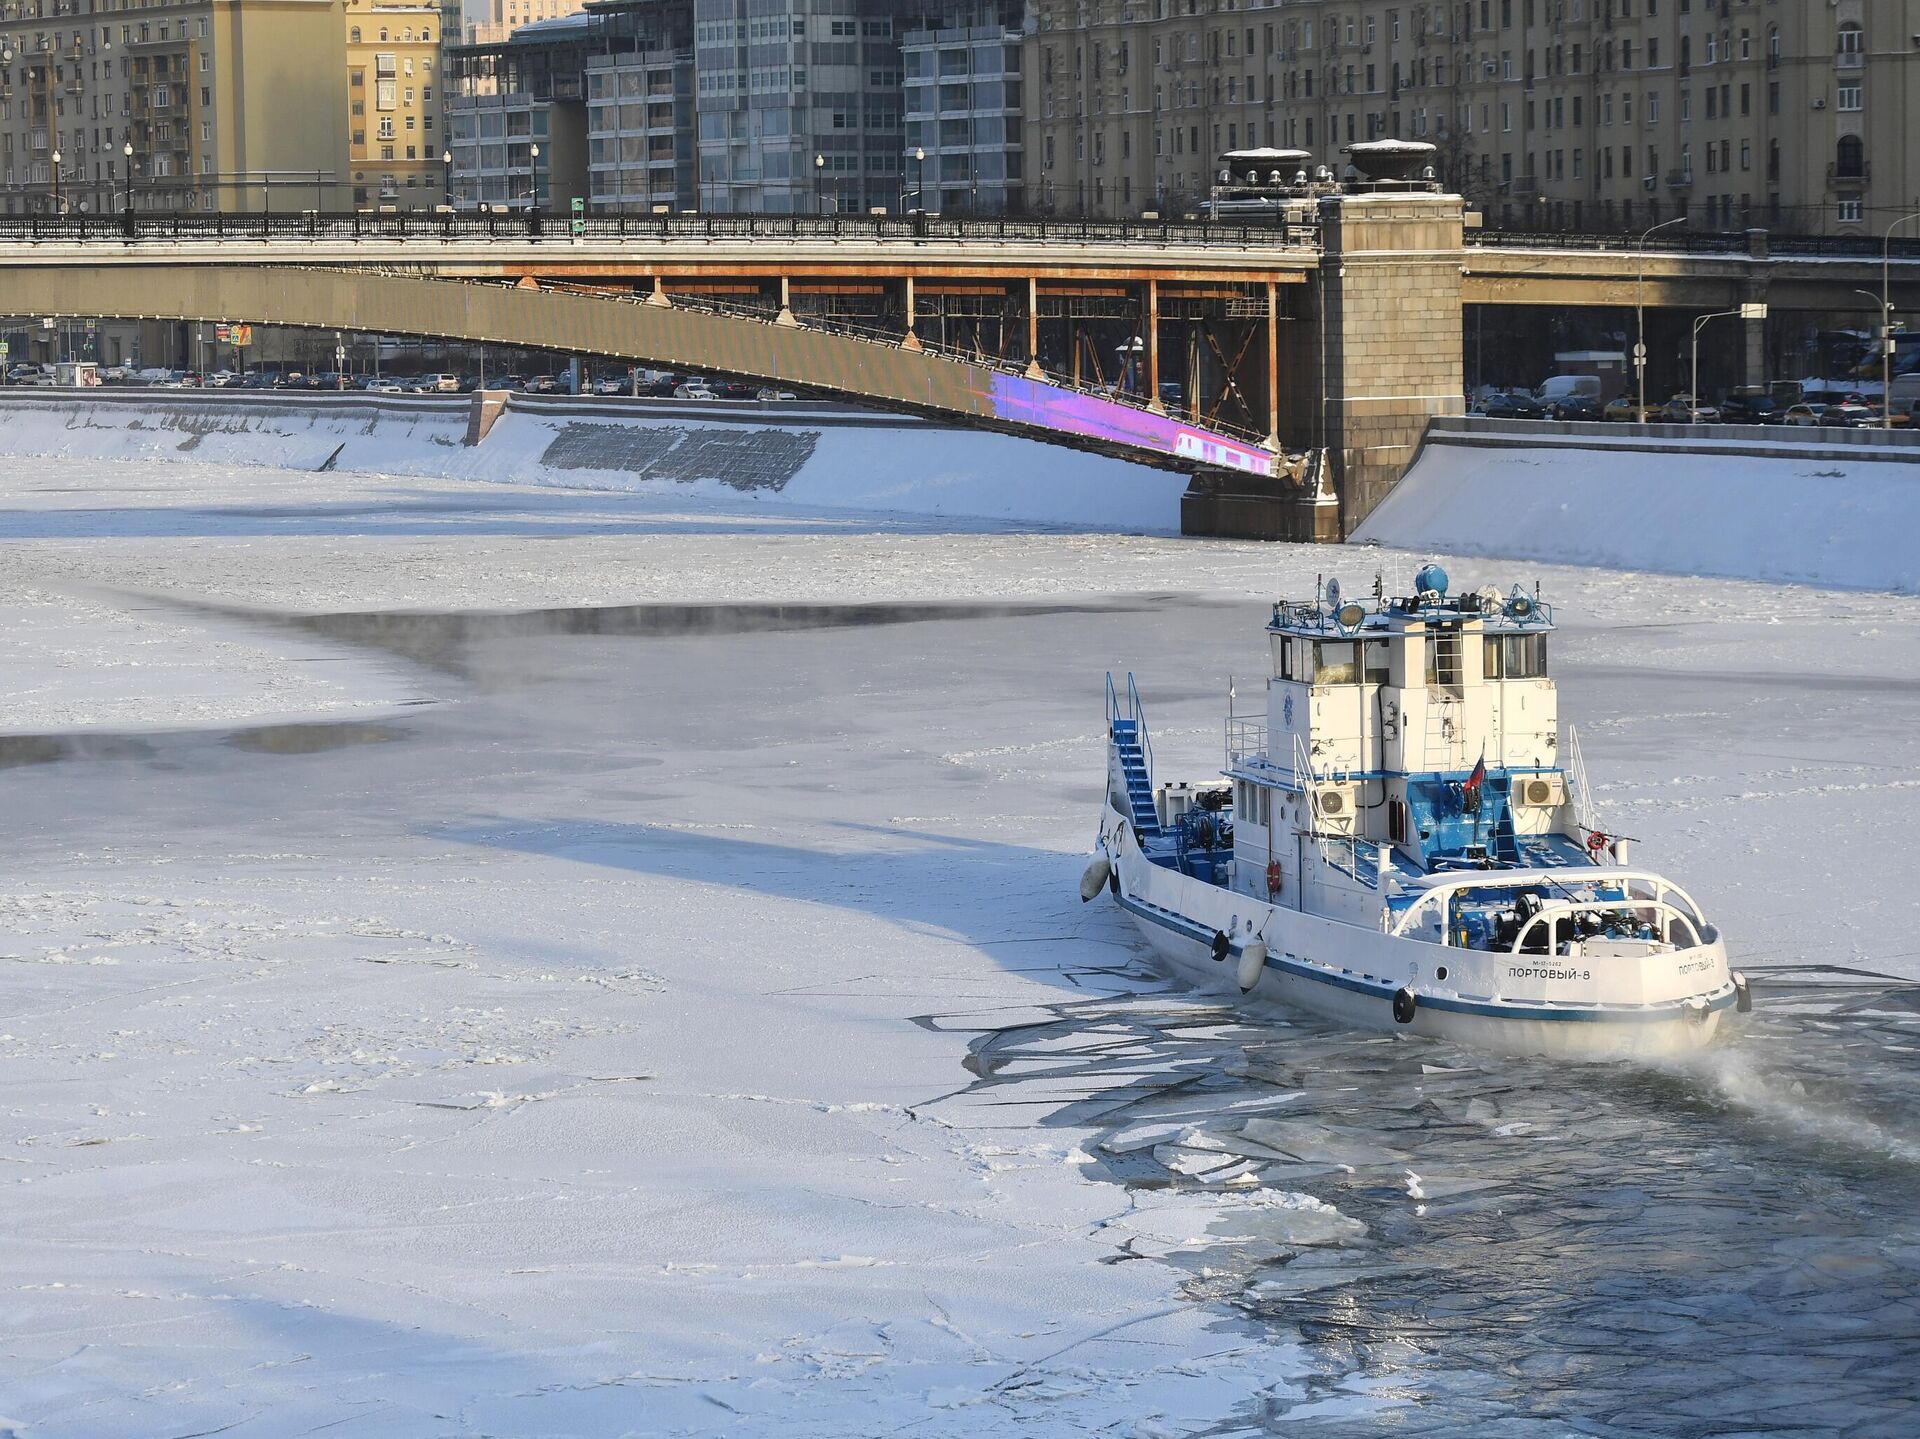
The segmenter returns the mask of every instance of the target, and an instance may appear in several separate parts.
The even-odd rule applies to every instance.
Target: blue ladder
[[[1119,755],[1126,784],[1132,821],[1137,832],[1141,837],[1157,836],[1160,831],[1150,778],[1141,744],[1138,737],[1137,721],[1117,720],[1112,725],[1112,740]]]

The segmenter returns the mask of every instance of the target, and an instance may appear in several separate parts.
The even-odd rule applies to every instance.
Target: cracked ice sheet
[[[1153,1066],[1110,1011],[1167,1026],[1196,1000],[1158,991],[1119,917],[1072,894],[1099,793],[1098,672],[1130,663],[1147,675],[1158,751],[1171,771],[1212,772],[1223,675],[1258,671],[1260,605],[1220,599],[1310,589],[1314,570],[1365,574],[1374,555],[761,521],[643,513],[603,496],[572,509],[547,494],[483,513],[450,486],[422,512],[381,511],[365,479],[212,471],[168,490],[166,533],[138,539],[80,516],[66,539],[8,543],[24,573],[292,609],[393,603],[446,606],[747,596],[934,598],[1204,590],[1141,613],[1017,617],[816,633],[638,641],[572,636],[478,642],[469,687],[391,744],[299,756],[196,749],[160,765],[65,763],[8,772],[0,915],[0,1413],[29,1434],[294,1433],[330,1424],[359,1433],[1183,1434],[1287,1410],[1325,1369],[1295,1346],[1285,1306],[1389,1270],[1397,1245],[1346,1267],[1356,1203],[1411,1228],[1409,1169],[1444,1185],[1460,1172],[1377,1133],[1411,1108],[1348,1117],[1367,1095],[1395,1093],[1356,1045],[1323,1071],[1333,1097],[1297,1119],[1299,1078],[1282,1074],[1280,1114],[1248,1118],[1235,1025],[1202,1007],[1177,1043],[1208,1047],[1213,1091],[1127,1097],[1088,1074],[1082,1118],[1064,1081],[976,1083],[962,1013],[978,1025],[1056,1013],[1079,1038],[1038,1048],[1043,1066],[1108,1037],[1127,1076]],[[1626,717],[1589,735],[1586,759],[1662,863],[1720,914],[1736,945],[1798,959],[1852,946],[1899,972],[1906,910],[1890,900],[1832,914],[1821,869],[1900,895],[1899,809],[1863,815],[1852,783],[1920,760],[1913,695],[1889,681],[1861,705],[1849,683],[1914,672],[1915,602],[1549,570],[1572,624],[1555,643],[1570,713]],[[1266,1162],[1264,1189],[1161,1199],[1094,1175],[1103,1123],[1168,1123],[1168,1157],[1216,1155],[1209,1124]],[[1475,1135],[1524,1126],[1508,1187],[1570,1130],[1444,1054],[1441,1109]],[[1903,1334],[1899,1254],[1812,1253],[1790,1282]],[[1343,1373],[1312,1412],[1358,1419],[1435,1394],[1434,1381]],[[1283,1250],[1299,1249],[1262,1326],[1213,1301]],[[1645,1127],[1580,1117],[1586,1174]],[[1770,868],[1761,883],[1730,827],[1816,868]],[[1447,1227],[1429,1223],[1409,1253],[1446,1257]],[[1644,1322],[1623,1302],[1604,1344]],[[1339,1195],[1343,1165],[1372,1186]]]

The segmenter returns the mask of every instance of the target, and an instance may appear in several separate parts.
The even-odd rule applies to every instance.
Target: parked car
[[[1728,423],[1763,425],[1783,423],[1784,412],[1771,396],[1766,394],[1745,393],[1726,396],[1719,408],[1722,421]]]
[[[1640,405],[1636,398],[1623,396],[1608,403],[1603,412],[1603,419],[1614,422],[1643,423],[1659,422],[1664,408],[1657,404]]]
[[[559,376],[552,374],[545,374],[532,377],[525,382],[524,389],[528,394],[550,394],[563,393],[566,387],[564,380]]]
[[[1790,406],[1784,413],[1782,423],[1797,426],[1821,426],[1827,423],[1824,417],[1829,406],[1822,403],[1801,403]]]
[[[729,400],[751,400],[757,398],[757,390],[754,386],[738,382],[727,382],[713,387],[719,398]]]
[[[1481,401],[1475,412],[1488,418],[1516,420],[1540,420],[1546,418],[1546,411],[1533,397],[1522,392],[1496,392],[1487,396]]]
[[[450,373],[438,373],[421,376],[422,388],[427,392],[453,393],[460,391],[461,381],[460,376]]]
[[[1604,409],[1596,397],[1584,394],[1576,394],[1545,402],[1547,418],[1560,421],[1598,422],[1604,418]]]
[[[613,377],[603,377],[595,382],[592,387],[592,393],[599,396],[619,396],[631,394],[632,380]]]
[[[1862,395],[1850,394],[1829,406],[1823,416],[1823,423],[1827,425],[1856,426],[1875,414],[1874,410]]]
[[[673,388],[672,396],[679,399],[707,401],[717,400],[719,397],[703,378],[691,377]]]
[[[1720,417],[1720,412],[1716,407],[1700,403],[1694,396],[1687,394],[1677,394],[1671,398],[1663,408],[1662,415],[1663,422],[1684,424],[1703,423],[1716,423]]]
[[[755,392],[755,399],[762,401],[772,402],[795,401],[798,397],[794,392],[772,388],[762,387]]]

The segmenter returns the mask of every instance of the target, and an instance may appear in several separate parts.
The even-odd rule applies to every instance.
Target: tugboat
[[[1083,901],[1107,889],[1165,961],[1206,988],[1233,986],[1251,1002],[1279,1001],[1364,1028],[1406,1032],[1510,1052],[1591,1055],[1678,1053],[1707,1044],[1727,1010],[1750,1009],[1748,982],[1729,966],[1721,935],[1687,892],[1630,861],[1631,839],[1599,829],[1572,727],[1562,740],[1547,654],[1553,607],[1520,587],[1450,594],[1446,571],[1429,563],[1414,576],[1411,595],[1390,598],[1379,580],[1369,602],[1346,598],[1332,579],[1309,601],[1275,603],[1268,627],[1272,661],[1264,712],[1227,714],[1222,779],[1155,785],[1148,727],[1134,678],[1107,681],[1108,787],[1096,853],[1081,880]]]

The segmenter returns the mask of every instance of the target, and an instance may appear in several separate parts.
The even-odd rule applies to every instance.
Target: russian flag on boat
[[[1487,769],[1482,755],[1468,778],[1464,783],[1463,789],[1466,794],[1472,795],[1477,794],[1487,776]]]

